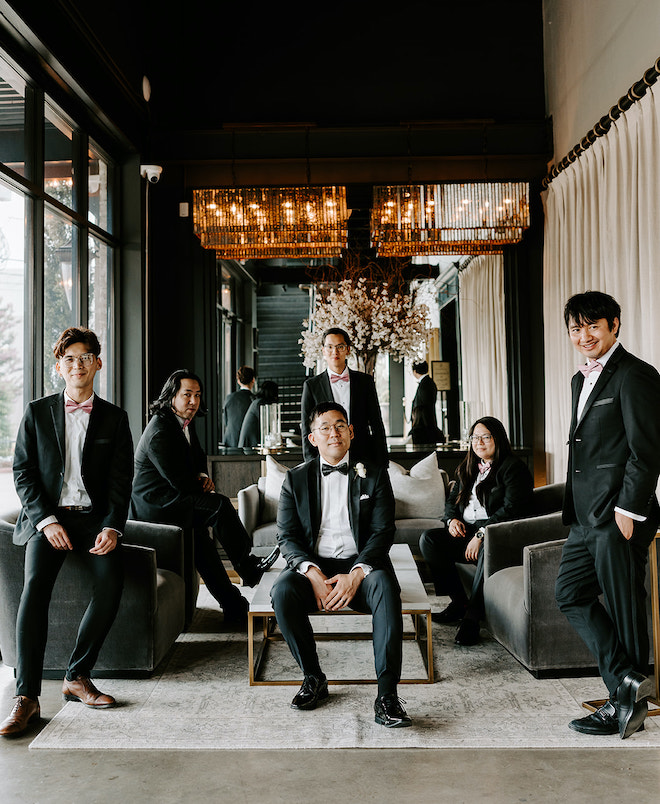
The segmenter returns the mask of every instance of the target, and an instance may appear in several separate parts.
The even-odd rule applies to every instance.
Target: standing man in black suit
[[[428,374],[428,365],[426,361],[413,363],[412,368],[413,375],[418,382],[418,387],[412,404],[411,417],[411,433],[413,444],[435,444],[444,441],[444,435],[438,427],[435,407],[437,395],[437,388],[433,380]]]
[[[248,586],[256,586],[264,571],[278,558],[277,550],[264,560],[252,555],[250,539],[229,499],[224,495],[216,493],[214,483],[207,473],[207,457],[196,434],[194,419],[197,415],[206,416],[201,378],[186,369],[179,369],[168,378],[158,398],[150,406],[152,417],[142,435],[135,452],[135,474],[131,502],[131,516],[137,520],[170,524],[192,529],[195,565],[209,590],[222,607],[225,622],[246,623],[249,604],[229,578],[217,549],[216,541],[222,545],[235,569]],[[214,539],[209,538],[208,527],[213,527]]]
[[[410,726],[411,722],[395,693],[401,672],[402,650],[402,623],[400,591],[389,556],[394,537],[394,500],[386,467],[369,462],[356,463],[349,451],[353,437],[353,426],[348,424],[346,410],[336,402],[325,402],[316,406],[309,416],[310,443],[319,450],[319,457],[301,464],[288,472],[283,483],[277,515],[278,542],[288,565],[274,584],[271,595],[277,621],[290,650],[304,673],[304,682],[290,705],[295,709],[310,710],[329,695],[327,680],[320,666],[308,613],[318,610],[337,611],[345,607],[372,614],[374,651],[378,690],[375,706],[375,722],[388,727]]]
[[[118,540],[125,526],[130,498],[132,471],[132,442],[126,412],[93,394],[94,376],[101,367],[99,340],[93,331],[72,326],[63,332],[55,345],[56,369],[65,381],[65,391],[29,403],[18,431],[13,468],[15,484],[22,507],[14,532],[14,543],[25,546],[25,579],[17,617],[16,703],[10,715],[0,726],[0,735],[18,735],[40,714],[39,697],[48,626],[48,613],[52,589],[66,556],[73,550],[83,558],[91,577],[91,601],[83,617],[65,675],[62,692],[66,700],[81,702],[95,709],[114,706],[115,699],[98,691],[89,678],[104,640],[116,616],[124,583]]]
[[[225,400],[223,411],[223,441],[226,447],[238,447],[241,429],[245,416],[254,398],[252,391],[255,383],[255,374],[253,368],[246,366],[241,366],[238,370],[236,375],[239,386],[238,390],[228,394]]]
[[[647,700],[654,688],[647,676],[649,651],[646,610],[645,573],[649,546],[660,521],[660,510],[655,494],[660,468],[660,377],[653,367],[629,353],[617,342],[621,318],[620,305],[610,296],[595,290],[573,296],[564,307],[565,322],[573,345],[588,361],[572,379],[572,416],[569,438],[569,458],[563,518],[571,527],[563,552],[556,585],[556,602],[597,659],[599,670],[609,692],[609,700],[598,710],[569,724],[574,731],[598,735],[617,734],[623,739],[642,728],[647,712]],[[604,605],[598,599],[602,592]]]
[[[301,408],[301,425],[303,454],[305,461],[318,455],[318,450],[309,438],[309,418],[314,407],[320,403],[333,401],[343,406],[349,413],[349,419],[355,436],[351,450],[355,460],[371,460],[381,465],[387,465],[388,455],[386,439],[380,407],[373,378],[367,374],[349,369],[346,362],[351,346],[349,335],[341,328],[329,328],[323,335],[323,354],[328,367],[327,371],[306,380],[303,386]]]

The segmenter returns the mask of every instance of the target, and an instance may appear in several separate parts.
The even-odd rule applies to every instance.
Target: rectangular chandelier
[[[203,247],[216,250],[218,258],[237,259],[263,259],[283,257],[338,257],[347,246],[348,230],[345,186],[292,188],[239,188],[201,189],[193,191],[193,211],[194,231],[199,236]]]
[[[525,229],[529,227],[529,184],[522,182],[491,182],[487,183],[416,185],[402,186],[375,186],[373,192],[373,204],[371,216],[371,242],[379,256],[410,256],[440,254],[474,254],[501,253],[504,246],[519,242]]]

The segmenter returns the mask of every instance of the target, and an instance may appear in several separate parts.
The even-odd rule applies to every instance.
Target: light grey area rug
[[[147,680],[102,680],[101,689],[115,696],[121,704],[115,709],[95,711],[76,703],[67,703],[32,742],[31,749],[241,749],[345,748],[473,748],[660,747],[660,718],[647,718],[645,730],[622,742],[617,736],[596,738],[577,734],[566,727],[570,719],[587,714],[580,701],[605,696],[605,689],[599,678],[536,680],[490,637],[473,648],[458,648],[453,642],[454,628],[433,625],[436,681],[433,685],[400,685],[399,692],[414,723],[410,728],[389,730],[374,723],[373,712],[376,685],[331,685],[329,699],[312,712],[298,712],[288,708],[297,686],[249,687],[246,634],[224,632],[218,608],[202,587],[198,611],[191,631],[182,635],[161,675]],[[373,677],[371,642],[319,642],[321,665],[329,677]],[[272,648],[264,676],[296,679],[300,677],[286,646],[280,643]],[[404,645],[404,662],[409,669],[422,662],[416,644],[409,642]],[[370,627],[368,618],[341,618],[357,628]],[[433,610],[443,608],[436,599]]]

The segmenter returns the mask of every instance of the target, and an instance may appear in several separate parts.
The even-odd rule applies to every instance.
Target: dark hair
[[[495,440],[495,453],[493,458],[491,470],[488,475],[477,487],[476,493],[479,501],[483,504],[486,494],[494,486],[496,470],[503,460],[513,453],[504,425],[497,418],[486,416],[475,421],[471,428],[469,434],[471,437],[477,425],[481,424],[486,427]],[[461,488],[456,500],[465,506],[469,499],[476,479],[478,475],[479,458],[474,451],[470,441],[468,453],[457,469],[456,472]]]
[[[81,327],[69,327],[62,332],[54,346],[53,353],[56,358],[61,358],[69,347],[76,343],[82,343],[98,358],[101,348],[97,335],[92,330]]]
[[[255,378],[255,374],[254,369],[248,366],[241,366],[238,370],[236,374],[237,379],[240,384],[245,385],[249,385]]]
[[[327,412],[332,411],[340,412],[348,424],[348,417],[346,409],[340,404],[333,401],[331,402],[321,402],[314,407],[309,415],[308,424],[310,432],[315,419]]]
[[[420,361],[422,362],[412,363],[412,370],[416,373],[420,374],[424,374],[428,373],[428,365],[427,361]]]
[[[616,334],[620,331],[621,319],[621,307],[612,296],[598,291],[588,291],[572,296],[567,302],[564,309],[564,317],[567,329],[573,320],[578,326],[593,323],[604,317],[608,323],[609,331],[613,330],[615,317],[619,320],[619,329]]]
[[[172,401],[180,389],[182,380],[187,379],[195,381],[199,384],[201,393],[200,405],[196,416],[204,416],[208,413],[203,397],[203,384],[199,376],[187,369],[180,369],[173,372],[165,382],[158,398],[149,405],[149,411],[152,415],[171,410]]]
[[[324,346],[327,335],[335,335],[342,336],[347,346],[350,347],[351,343],[350,337],[346,331],[338,327],[332,327],[324,330],[322,342]]]
[[[278,386],[276,382],[269,380],[264,380],[255,396],[260,400],[259,404],[264,405],[274,403],[278,401]]]

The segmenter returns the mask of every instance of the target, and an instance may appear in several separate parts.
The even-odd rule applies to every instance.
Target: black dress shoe
[[[390,728],[406,727],[412,725],[412,721],[401,704],[401,701],[395,693],[391,693],[377,697],[374,704],[375,718],[375,722]]]
[[[594,712],[587,716],[574,720],[569,723],[569,728],[577,732],[593,735],[611,735],[619,733],[619,723],[617,709],[613,702],[608,700],[604,705]]]
[[[318,702],[327,698],[329,694],[327,680],[325,677],[321,678],[313,675],[305,675],[303,683],[300,689],[291,702],[291,708],[299,710],[312,710],[316,708]]]
[[[280,555],[280,551],[279,547],[275,547],[273,551],[267,556],[263,558],[259,561],[257,565],[257,569],[264,573],[270,569]]]
[[[480,626],[478,621],[470,619],[463,619],[458,629],[454,639],[455,643],[461,646],[472,646],[478,644],[480,640]]]
[[[649,678],[632,670],[623,680],[617,689],[616,694],[618,717],[618,728],[621,739],[626,739],[642,727],[648,711],[647,699],[654,693],[654,686]]]
[[[433,622],[441,624],[454,624],[460,622],[464,617],[466,609],[466,606],[452,601],[441,613],[432,613],[431,618]]]

